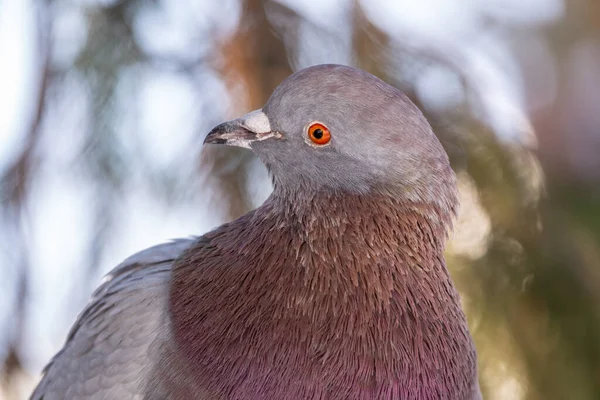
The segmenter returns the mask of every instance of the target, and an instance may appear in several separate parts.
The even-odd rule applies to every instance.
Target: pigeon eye
[[[329,129],[324,125],[320,123],[312,123],[308,129],[308,135],[311,141],[319,145],[324,145],[328,143],[331,139],[331,135]]]

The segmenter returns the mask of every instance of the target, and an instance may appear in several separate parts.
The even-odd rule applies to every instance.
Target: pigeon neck
[[[317,236],[343,240],[341,228],[353,227],[361,234],[374,239],[379,239],[378,245],[385,246],[392,238],[409,240],[411,246],[416,245],[420,251],[427,249],[434,252],[442,252],[455,215],[455,209],[447,209],[431,203],[410,201],[384,194],[354,194],[335,192],[297,192],[292,195],[275,195],[270,197],[263,207],[272,212],[274,218],[279,218],[286,223],[292,225],[308,237]]]

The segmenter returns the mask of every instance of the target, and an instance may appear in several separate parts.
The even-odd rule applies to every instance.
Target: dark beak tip
[[[258,139],[258,134],[249,130],[239,123],[237,120],[222,123],[211,130],[205,138],[204,140],[204,144],[221,144],[244,143],[250,143]]]
[[[204,144],[226,144],[228,140],[219,138],[215,138],[210,140],[205,140]]]
[[[231,132],[232,128],[228,122],[216,126],[208,133],[203,142],[203,144],[227,144],[227,139],[223,135]]]

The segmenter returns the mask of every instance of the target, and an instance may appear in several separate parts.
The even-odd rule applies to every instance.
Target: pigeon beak
[[[266,114],[261,110],[256,110],[240,118],[225,122],[217,126],[211,130],[204,140],[204,144],[223,144],[251,149],[249,148],[253,142],[265,140],[271,138],[280,138],[283,136],[278,132],[271,130],[270,122]]]

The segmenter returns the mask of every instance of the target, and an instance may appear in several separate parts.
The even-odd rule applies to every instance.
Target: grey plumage
[[[274,193],[260,208],[195,240],[182,240],[149,249],[128,259],[111,273],[77,320],[64,347],[50,363],[32,399],[112,398],[229,400],[246,399],[425,399],[474,400],[481,398],[477,380],[476,355],[460,303],[442,257],[446,238],[458,206],[456,179],[445,152],[420,111],[402,93],[373,76],[349,67],[325,64],[297,72],[278,87],[265,107],[239,119],[223,123],[210,132],[205,142],[248,147],[265,163],[274,181]],[[309,135],[315,122],[330,134],[331,140],[319,141]]]
[[[130,257],[108,274],[101,285],[94,293],[89,303],[79,316],[68,335],[65,345],[44,369],[44,377],[32,395],[31,400],[119,399],[143,398],[140,388],[145,373],[149,371],[149,347],[161,329],[167,329],[165,318],[168,284],[173,261],[193,243],[192,239],[180,239],[173,242],[154,246]]]

